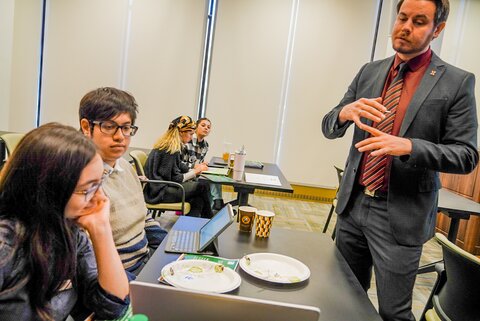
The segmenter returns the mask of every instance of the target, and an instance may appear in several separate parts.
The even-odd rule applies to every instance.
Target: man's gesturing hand
[[[411,140],[404,138],[384,133],[373,127],[363,124],[362,125],[362,129],[370,133],[373,136],[359,142],[355,146],[360,152],[371,151],[371,156],[378,156],[386,154],[388,155],[399,156],[410,154],[412,150],[412,144]]]

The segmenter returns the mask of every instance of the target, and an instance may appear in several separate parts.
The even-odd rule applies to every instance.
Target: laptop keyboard
[[[176,251],[187,252],[192,251],[194,252],[198,250],[198,246],[196,243],[196,236],[195,238],[196,233],[195,231],[175,230],[171,230],[169,233],[168,243],[166,244],[166,248]]]

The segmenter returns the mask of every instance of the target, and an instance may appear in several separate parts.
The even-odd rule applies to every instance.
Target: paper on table
[[[246,173],[245,174],[245,181],[249,183],[254,183],[259,184],[270,185],[281,186],[281,183],[278,177],[278,176],[260,174]]]

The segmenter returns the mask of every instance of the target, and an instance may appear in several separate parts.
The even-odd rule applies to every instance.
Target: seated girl
[[[211,126],[211,120],[205,117],[197,120],[196,125],[197,125],[195,135],[190,142],[187,143],[182,151],[182,160],[189,168],[193,168],[197,164],[205,163],[205,158],[209,148],[209,145],[205,138],[210,134]],[[222,192],[221,185],[211,183],[209,185],[211,193],[210,197],[213,209],[218,211],[225,206],[222,198]]]
[[[191,140],[196,126],[195,122],[189,116],[180,116],[172,121],[169,125],[168,130],[158,139],[148,157],[145,167],[145,173],[148,178],[154,180],[161,180],[177,182],[183,185],[185,192],[185,199],[191,204],[190,216],[209,218],[213,216],[209,198],[210,193],[208,185],[192,180],[203,171],[209,168],[204,164],[197,164],[190,170],[186,164],[181,161],[181,153],[183,146]],[[147,203],[174,202],[180,202],[183,194],[179,188],[162,184],[147,184],[144,189],[144,193]]]
[[[127,278],[113,241],[109,218],[109,201],[105,196],[101,187],[103,179],[103,163],[93,144],[78,131],[71,127],[51,123],[33,130],[23,138],[0,173],[0,314],[2,320],[65,320],[77,302],[95,313],[97,319],[111,319],[121,317],[127,311],[129,304],[129,288]]]

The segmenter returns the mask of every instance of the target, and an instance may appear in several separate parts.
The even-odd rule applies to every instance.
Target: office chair
[[[185,194],[184,187],[180,184],[175,182],[158,180],[142,180],[142,183],[153,184],[164,184],[182,189],[182,201],[174,203],[155,203],[157,204],[146,203],[148,210],[152,213],[152,217],[154,217],[158,214],[167,210],[180,212],[183,216],[190,212],[190,203],[185,202]],[[138,176],[145,176],[144,167],[147,159],[147,155],[145,152],[138,150],[132,150],[129,154],[133,160]]]
[[[323,229],[323,233],[326,233],[327,230],[334,212],[337,202],[337,196],[338,190],[340,185],[344,170],[336,166],[333,167],[337,170],[336,171],[339,185],[337,188],[334,199],[333,199],[332,203],[325,225]],[[335,237],[335,233],[336,231],[335,226],[332,233],[332,238],[334,241]]]
[[[10,156],[20,141],[25,135],[26,134],[20,133],[5,133],[0,136],[1,140],[3,140],[4,143],[7,151],[7,156]]]
[[[437,264],[439,275],[433,289],[422,316],[421,320],[434,321],[469,321],[480,320],[480,306],[479,302],[480,294],[480,259],[460,248],[450,241],[442,234],[436,233],[435,237],[441,245],[444,259],[443,268],[441,264]]]

